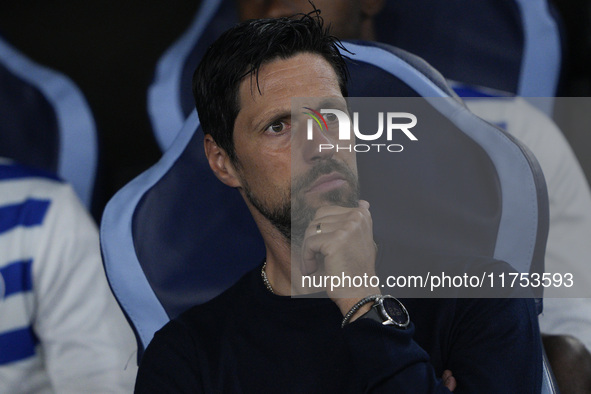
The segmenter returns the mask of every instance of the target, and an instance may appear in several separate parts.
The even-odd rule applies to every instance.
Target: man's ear
[[[235,187],[240,187],[241,185],[240,179],[236,170],[231,160],[225,150],[219,147],[210,134],[206,134],[204,138],[204,146],[205,154],[208,160],[210,167],[218,179],[228,186]]]
[[[383,9],[384,5],[384,0],[360,0],[361,8],[362,13],[366,16],[369,17],[374,17]]]

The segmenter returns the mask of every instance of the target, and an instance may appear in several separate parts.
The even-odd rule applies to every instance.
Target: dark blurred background
[[[91,107],[98,127],[104,185],[105,200],[134,177],[157,161],[161,155],[152,134],[146,109],[146,94],[158,59],[164,51],[183,31],[189,24],[199,5],[199,1],[181,0],[153,1],[128,0],[118,1],[77,0],[31,1],[1,1],[0,10],[0,32],[8,41],[35,61],[66,74],[80,87]]]

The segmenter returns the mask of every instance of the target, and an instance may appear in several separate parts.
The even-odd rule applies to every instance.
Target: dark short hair
[[[240,109],[238,92],[240,83],[243,78],[254,73],[258,81],[258,73],[262,65],[276,59],[286,59],[303,52],[307,52],[321,55],[333,68],[337,76],[341,93],[346,97],[347,69],[344,58],[339,51],[342,46],[338,39],[330,35],[328,28],[324,28],[323,20],[317,10],[297,18],[262,19],[243,22],[222,34],[207,51],[193,75],[193,92],[197,110],[204,133],[210,134],[218,145],[226,151],[232,161],[236,161],[233,139],[234,123]]]

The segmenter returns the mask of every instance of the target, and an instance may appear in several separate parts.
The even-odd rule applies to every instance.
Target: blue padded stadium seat
[[[72,81],[63,75],[33,62],[15,49],[0,37],[0,157],[7,157],[23,164],[53,172],[71,184],[84,204],[90,209],[95,183],[98,151],[95,121],[88,105],[82,94]]]
[[[548,0],[488,0],[472,1],[452,0],[443,2],[435,0],[387,0],[384,11],[376,18],[377,40],[396,46],[422,57],[449,79],[472,85],[488,87],[525,97],[554,97],[558,86],[562,56],[559,21]]]
[[[405,168],[411,171],[397,171],[391,175],[392,182],[379,186],[381,194],[372,197],[372,208],[399,206],[407,208],[397,210],[397,225],[394,231],[395,238],[408,245],[431,248],[452,253],[463,252],[477,255],[482,254],[509,262],[520,272],[542,271],[544,247],[547,229],[547,208],[545,184],[535,159],[527,149],[520,146],[509,136],[472,115],[452,116],[454,106],[463,107],[459,100],[436,100],[449,106],[445,115],[440,116],[435,112],[422,122],[430,122],[422,132],[421,143],[413,146],[412,157],[404,154],[395,156],[379,155],[377,160],[389,160],[383,163],[365,162],[363,156],[358,155],[360,179],[368,179],[376,168]],[[446,85],[441,76],[425,62],[398,49],[382,44],[367,44],[358,45],[351,43],[346,46],[355,53],[354,62],[350,67],[352,81],[349,92],[351,97],[386,97],[390,96],[455,97],[453,91]],[[543,197],[544,202],[534,208],[522,192],[519,176]],[[522,151],[512,153],[531,163],[522,163],[523,174],[517,175],[514,165],[505,161],[507,148],[516,149]],[[377,234],[391,232],[390,223],[377,217],[374,222]],[[463,160],[450,160],[451,150],[463,153]],[[529,233],[538,243],[527,242],[520,236]],[[471,196],[455,204],[449,204],[458,196]],[[405,62],[410,68],[395,66],[396,62]],[[414,69],[414,74],[404,75],[403,70]],[[400,185],[414,185],[404,190],[400,190]],[[433,225],[434,221],[445,226],[446,232],[438,225]],[[532,167],[536,179],[525,180],[532,176]],[[441,89],[438,96],[433,86]],[[520,210],[529,205],[527,213]]]
[[[502,131],[471,114],[435,70],[418,58],[389,46],[357,42],[345,44],[354,54],[349,63],[351,78],[349,89],[351,96],[418,97],[433,98],[432,118],[420,130],[420,142],[403,154],[390,156],[392,162],[380,164],[389,182],[381,184],[379,194],[361,196],[371,201],[375,233],[393,232],[404,243],[419,247],[465,254],[476,254],[505,260],[522,272],[542,269],[548,217],[547,197],[543,178],[534,158],[514,140]],[[140,350],[146,347],[155,332],[169,320],[193,305],[207,301],[227,288],[243,274],[260,263],[264,256],[264,246],[250,214],[238,193],[219,182],[209,168],[202,147],[203,136],[194,110],[178,136],[159,162],[120,190],[107,205],[101,225],[102,250],[109,280],[114,292],[136,331]],[[380,208],[395,204],[400,215],[394,224],[380,222]],[[361,180],[369,178],[377,163],[365,163],[363,155],[357,155]]]
[[[191,24],[184,34],[162,55],[156,67],[154,79],[149,89],[147,107],[154,133],[160,148],[164,151],[170,146],[194,107],[193,97],[191,91],[191,81],[194,70],[207,49],[222,33],[238,21],[238,15],[234,0],[202,0],[199,8]]]

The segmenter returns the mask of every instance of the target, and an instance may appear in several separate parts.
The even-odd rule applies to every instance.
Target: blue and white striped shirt
[[[136,347],[133,335],[107,284],[101,259],[96,226],[70,186],[52,175],[16,165],[0,158],[0,393],[91,392],[128,392],[132,390],[136,368],[133,360],[128,363]]]

